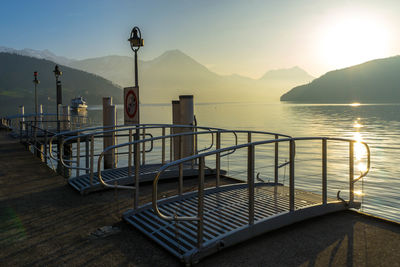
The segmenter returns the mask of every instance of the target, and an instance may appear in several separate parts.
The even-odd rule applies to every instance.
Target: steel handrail
[[[63,148],[63,144],[73,139],[84,138],[95,136],[100,134],[113,133],[118,131],[137,130],[149,129],[168,128],[187,128],[191,125],[171,125],[167,126],[161,125],[163,126],[155,125],[147,125],[149,126],[138,127],[134,127],[119,129],[113,129],[94,133],[90,133],[84,134],[77,136],[72,136],[62,140],[60,146],[60,154],[62,155]],[[50,156],[53,160],[60,161],[63,166],[70,169],[86,170],[90,170],[90,168],[79,167],[75,167],[65,164],[65,162],[71,162],[73,163],[77,161],[71,160],[66,160],[60,157],[60,159],[54,157],[52,148],[52,144],[53,140],[56,136],[55,135],[50,138],[49,145],[50,149]],[[153,147],[153,140],[157,140],[152,138],[139,140],[138,139],[139,143],[151,142],[151,147]],[[196,128],[206,129],[210,131],[210,127],[200,127],[200,126]],[[72,132],[64,132],[64,134],[69,134]],[[149,150],[145,152],[150,152]],[[237,138],[235,141],[237,142]],[[91,155],[92,157],[95,155]],[[188,132],[191,133],[193,132]],[[63,134],[58,134],[61,135]]]
[[[111,133],[119,131],[134,130],[139,129],[137,130],[147,129],[164,128],[162,127],[169,128],[179,128],[184,127],[188,128],[189,126],[185,125],[161,124],[139,124],[135,125],[126,125],[106,126],[102,126],[94,127],[59,133],[51,137],[50,141],[49,142],[50,147],[52,147],[52,143],[54,138],[67,134],[70,135],[81,132],[91,131],[91,132],[84,134],[71,136],[67,141],[71,139],[78,138],[84,138],[93,135],[101,134],[106,133]],[[103,131],[93,133],[93,131],[102,129],[106,128],[110,128],[111,127],[116,128],[118,129],[114,129]],[[212,129],[211,127],[191,126],[190,127],[195,128],[208,129]],[[54,160],[58,160],[58,159],[51,154],[51,156]]]
[[[112,185],[108,184],[102,179],[101,170],[101,162],[105,154],[106,153],[111,150],[120,148],[125,146],[138,144],[152,140],[154,141],[176,137],[196,135],[205,134],[212,134],[218,132],[229,132],[227,133],[233,132],[230,130],[221,130],[223,131],[193,132],[189,132],[179,133],[162,136],[155,137],[148,139],[139,140],[131,142],[110,146],[103,150],[98,159],[98,177],[101,184],[108,188],[132,189],[135,187],[131,187],[123,188],[126,186]]]
[[[353,184],[362,178],[366,176],[370,169],[370,151],[369,147],[365,142],[349,139],[342,138],[320,137],[301,137],[297,138],[276,139],[260,141],[242,144],[235,146],[224,148],[219,149],[191,156],[168,163],[162,166],[157,173],[153,182],[152,199],[152,204],[153,210],[156,215],[162,219],[172,221],[199,221],[202,219],[198,216],[167,216],[161,213],[158,207],[158,196],[157,198],[158,190],[158,182],[162,173],[167,169],[173,166],[179,165],[185,162],[207,157],[208,156],[223,152],[234,149],[238,150],[238,149],[246,147],[254,147],[258,145],[285,142],[292,142],[304,140],[326,140],[343,141],[351,143],[361,143],[366,147],[367,151],[367,170],[363,173],[357,178],[352,180]]]
[[[201,132],[189,132],[173,134],[168,135],[164,136],[160,136],[149,139],[137,140],[138,141],[129,142],[112,146],[110,146],[103,150],[103,151],[99,157],[98,162],[98,177],[101,183],[105,186],[109,188],[114,188],[116,185],[111,185],[104,182],[101,176],[101,160],[108,151],[130,145],[139,144],[145,142],[171,138],[175,137],[193,135],[207,134],[222,133],[233,133],[235,136],[235,145],[230,147],[222,152],[228,152],[223,155],[220,155],[220,157],[228,155],[230,151],[234,151],[232,153],[236,150],[235,146],[241,146],[237,144],[237,133],[250,133],[248,132],[260,134],[286,136],[281,134],[266,132],[258,131],[234,130],[227,130],[221,129],[223,130],[212,130]],[[190,156],[185,158],[189,161],[191,158]],[[162,166],[170,165],[168,163]],[[202,155],[208,152],[205,152],[200,155]],[[213,152],[215,151],[217,150],[213,150]],[[193,158],[194,159],[197,157]],[[178,161],[173,161],[176,162]]]

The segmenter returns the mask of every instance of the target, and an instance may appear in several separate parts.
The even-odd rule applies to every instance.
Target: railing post
[[[327,204],[327,140],[328,139],[324,138],[322,140],[322,202],[323,204]]]
[[[216,153],[216,187],[219,187],[220,183],[220,152]],[[221,132],[219,131],[217,131],[216,136],[216,148],[217,150],[221,148]]]
[[[249,147],[248,145],[248,158],[247,163],[248,161],[247,172],[248,193],[248,208],[249,206],[248,215],[248,221],[249,225],[255,224],[254,223],[254,185],[254,177],[255,157],[255,147],[254,145],[250,145]]]
[[[94,171],[94,135],[91,135],[90,140],[90,184],[93,185]]]
[[[135,162],[134,164],[135,170],[135,194],[134,209],[138,209],[137,208],[139,204],[139,192],[140,174],[140,143],[136,142],[138,143],[135,143],[134,151],[136,155],[134,158]]]
[[[165,127],[162,127],[162,137],[163,135],[162,142],[162,165],[166,164],[165,163],[165,135],[166,131]]]
[[[198,179],[199,177],[198,194],[198,219],[199,219],[198,223],[197,244],[198,248],[202,248],[203,238],[203,230],[204,202],[204,171],[205,161],[204,157],[200,157],[199,160],[199,174]]]
[[[89,167],[89,153],[90,155],[89,148],[90,150],[89,145],[89,138],[87,135],[85,138],[85,168],[88,169]],[[86,174],[90,173],[89,172],[89,170],[86,170]]]
[[[47,149],[48,137],[48,131],[46,130],[44,130],[44,161],[47,165],[47,159],[48,155],[47,151],[48,147]]]
[[[145,142],[142,142],[142,165],[145,165]],[[141,139],[146,139],[145,132],[146,134],[145,128],[143,128],[142,132],[143,134],[143,138]]]
[[[183,191],[183,163],[180,163],[179,166],[179,190],[178,188],[179,195],[182,195]],[[179,136],[178,140],[179,144],[179,159],[181,159],[183,154],[183,145],[182,136]]]
[[[62,135],[59,135],[57,139],[57,154],[58,158],[57,167],[57,172],[59,175],[63,175],[63,167],[61,162],[62,154],[62,150],[61,143],[62,143],[64,138],[63,137]]]
[[[170,146],[170,162],[174,161],[173,160],[173,150],[174,144],[173,137],[171,137],[169,138]],[[170,135],[174,134],[173,133],[173,130],[171,126],[170,128]]]
[[[274,162],[274,182],[276,185],[279,181],[279,167],[278,169],[279,161],[279,143],[277,142],[274,143],[275,148]],[[275,135],[275,139],[279,139],[279,135]]]
[[[128,177],[132,177],[132,129],[129,129],[129,135],[128,133],[129,137],[128,135],[129,143],[130,143],[128,149]]]
[[[23,122],[22,121],[18,122],[20,123],[20,141],[22,144],[22,137],[23,127],[22,129],[23,125]]]
[[[354,185],[353,181],[354,177],[354,145],[353,141],[350,141],[349,146],[350,146],[349,149],[349,202],[352,203],[353,203],[354,199]]]
[[[80,165],[80,139],[78,136],[76,143],[77,141],[76,148],[77,153],[76,156],[76,168],[77,166],[76,173],[77,178],[80,174],[80,169],[79,171]]]
[[[290,156],[289,173],[290,171],[289,178],[289,184],[290,182],[289,189],[290,192],[289,197],[289,207],[290,211],[294,211],[295,209],[295,157],[294,153],[295,149],[295,142],[292,138],[290,141]]]

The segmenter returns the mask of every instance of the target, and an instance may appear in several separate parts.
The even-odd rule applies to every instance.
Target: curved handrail
[[[246,147],[254,146],[265,144],[277,143],[284,142],[292,142],[304,140],[328,140],[341,141],[357,143],[357,142],[362,144],[366,147],[367,151],[367,170],[363,173],[357,178],[352,180],[353,183],[357,182],[361,178],[366,176],[370,169],[370,153],[369,146],[365,142],[342,138],[320,137],[300,137],[298,138],[289,138],[268,140],[252,142],[224,148],[206,152],[196,155],[191,156],[168,163],[162,166],[157,173],[153,182],[152,199],[152,205],[154,213],[159,217],[165,220],[174,221],[198,221],[202,219],[198,216],[191,216],[193,217],[185,216],[178,217],[176,216],[167,216],[161,213],[158,207],[158,196],[157,198],[158,190],[158,182],[162,173],[167,169],[173,166],[179,165],[185,162],[207,157],[208,156],[219,153],[234,149],[238,149]]]
[[[69,135],[73,135],[65,140],[65,142],[72,139],[77,138],[84,138],[93,135],[97,135],[107,133],[111,133],[120,131],[133,130],[153,129],[158,128],[179,128],[186,127],[204,129],[219,129],[217,128],[208,127],[194,126],[185,125],[163,124],[138,124],[134,125],[129,125],[103,126],[94,127],[83,129],[58,133],[50,138],[49,147],[52,148],[53,139],[57,137],[68,134]],[[111,127],[116,129],[114,129],[96,132],[92,132],[100,129],[109,128]],[[89,133],[78,135],[74,135],[73,134],[87,131],[91,131]],[[58,160],[51,152],[50,155],[54,160]]]
[[[210,132],[213,127],[208,127],[185,125],[176,125],[154,124],[146,124],[139,127],[123,126],[119,129],[112,129],[93,133],[91,132],[83,134],[76,136],[71,136],[61,141],[60,148],[60,152],[62,155],[63,148],[63,144],[68,141],[74,139],[91,137],[97,135],[103,134],[112,133],[123,131],[136,130],[155,129],[162,128],[192,128],[208,130]],[[53,154],[52,146],[54,138],[58,135],[59,136],[65,134],[70,134],[75,132],[79,132],[86,131],[86,129],[82,129],[80,130],[65,132],[55,135],[50,138],[49,145],[50,156],[53,160],[60,161],[63,166],[70,169],[89,170],[89,168],[79,167],[75,167],[65,164],[65,161],[70,162],[74,161],[65,160],[61,157],[60,159],[56,158]],[[150,142],[153,143],[153,141],[158,139],[149,138],[149,139],[136,140],[140,143]],[[110,126],[105,126],[101,127],[94,127],[98,129],[106,128],[110,128]],[[188,135],[192,135],[197,132],[188,132],[187,131]],[[235,142],[237,145],[237,137],[235,134]],[[165,137],[173,137],[169,135]],[[215,128],[216,129],[219,130],[219,128]]]
[[[219,130],[212,130],[200,132],[189,132],[173,134],[168,135],[164,136],[160,136],[148,139],[139,140],[116,145],[107,147],[100,155],[98,161],[98,176],[100,183],[109,188],[115,188],[116,185],[112,185],[105,183],[101,176],[101,161],[103,158],[105,153],[113,149],[117,149],[126,146],[130,145],[139,144],[143,142],[153,141],[158,140],[182,136],[195,135],[205,134],[224,133],[233,133],[235,136],[235,145],[221,152],[228,152],[220,156],[220,157],[228,155],[233,150],[232,154],[236,149],[236,147],[241,147],[237,143],[237,133],[253,133],[262,134],[286,136],[280,134],[267,132],[257,131],[235,130],[229,130],[221,129]],[[192,156],[184,158],[185,159],[190,160]],[[197,155],[202,155],[205,153],[211,153],[209,152],[205,152]],[[163,167],[171,163],[166,163]],[[213,150],[214,152],[219,150]],[[120,186],[116,188],[121,188]],[[178,162],[179,161],[173,161]],[[194,159],[197,157],[193,158]]]

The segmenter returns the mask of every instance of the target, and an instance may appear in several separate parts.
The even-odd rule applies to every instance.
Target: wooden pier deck
[[[131,191],[105,191],[100,194],[92,194],[83,198],[72,190],[63,177],[56,175],[15,140],[11,139],[0,130],[0,230],[0,266],[7,266],[101,266],[182,266],[178,260],[140,232],[121,220],[122,212],[132,206]],[[400,225],[351,211],[346,211],[331,214],[294,224],[247,241],[204,259],[198,266],[338,266],[398,266],[400,259],[398,251],[400,244]],[[105,225],[117,227],[120,231],[109,236],[95,238],[90,234]],[[166,196],[176,195],[176,182],[168,182],[158,185]],[[151,185],[143,185],[141,189],[141,205],[151,201]],[[195,179],[185,180],[184,191],[188,192],[197,188]],[[215,184],[213,177],[206,177],[206,186]],[[222,184],[232,184],[232,180],[222,179]]]

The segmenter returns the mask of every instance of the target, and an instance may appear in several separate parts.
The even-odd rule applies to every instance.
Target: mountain
[[[115,83],[125,87],[133,85],[134,79],[133,74],[134,76],[134,60],[132,57],[124,56],[114,56],[109,56],[79,60],[74,61],[69,64],[70,67],[92,73],[98,75],[107,79]],[[144,64],[141,60],[138,63],[140,67]]]
[[[400,102],[400,56],[374,60],[354,66],[329,72],[319,78],[312,81],[311,83],[295,87],[281,97],[281,101],[290,101],[316,103],[350,103],[354,102],[369,103],[387,103]]]
[[[33,111],[34,101],[33,71],[38,71],[38,79],[41,81],[37,88],[39,103],[44,104],[45,111],[50,112],[55,112],[55,101],[56,95],[54,71],[55,63],[47,60],[7,53],[0,53],[0,111],[2,115],[6,113],[16,113],[18,105],[25,105],[27,113]],[[102,104],[102,96],[113,96],[115,104],[122,103],[122,91],[120,87],[101,77],[85,72],[60,65],[60,68],[63,73],[61,77],[63,91],[63,103],[69,105],[72,98],[81,95],[86,98],[89,105]]]
[[[314,77],[310,75],[305,71],[297,66],[291,68],[285,69],[272,70],[265,73],[260,79],[260,80],[267,81],[290,81],[295,82],[302,83],[310,81],[314,79]]]
[[[0,46],[0,52],[2,52],[14,54],[42,59],[46,59],[61,65],[65,65],[67,66],[71,64],[75,61],[75,60],[60,56],[58,56],[46,49],[44,50],[36,50],[27,48],[20,50],[15,49],[2,46]]]
[[[237,75],[219,75],[211,71],[201,64],[186,54],[178,50],[170,50],[149,61],[139,61],[139,83],[141,90],[141,100],[145,103],[151,103],[168,102],[182,94],[195,94],[195,101],[202,102],[229,102],[252,101],[278,101],[280,96],[290,88],[294,86],[302,83],[311,81],[313,78],[304,71],[297,67],[281,70],[275,70],[267,73],[260,79],[253,79]],[[69,66],[92,73],[106,78],[121,86],[132,86],[134,82],[134,66],[133,58],[121,56],[107,56],[105,57],[74,61]]]

